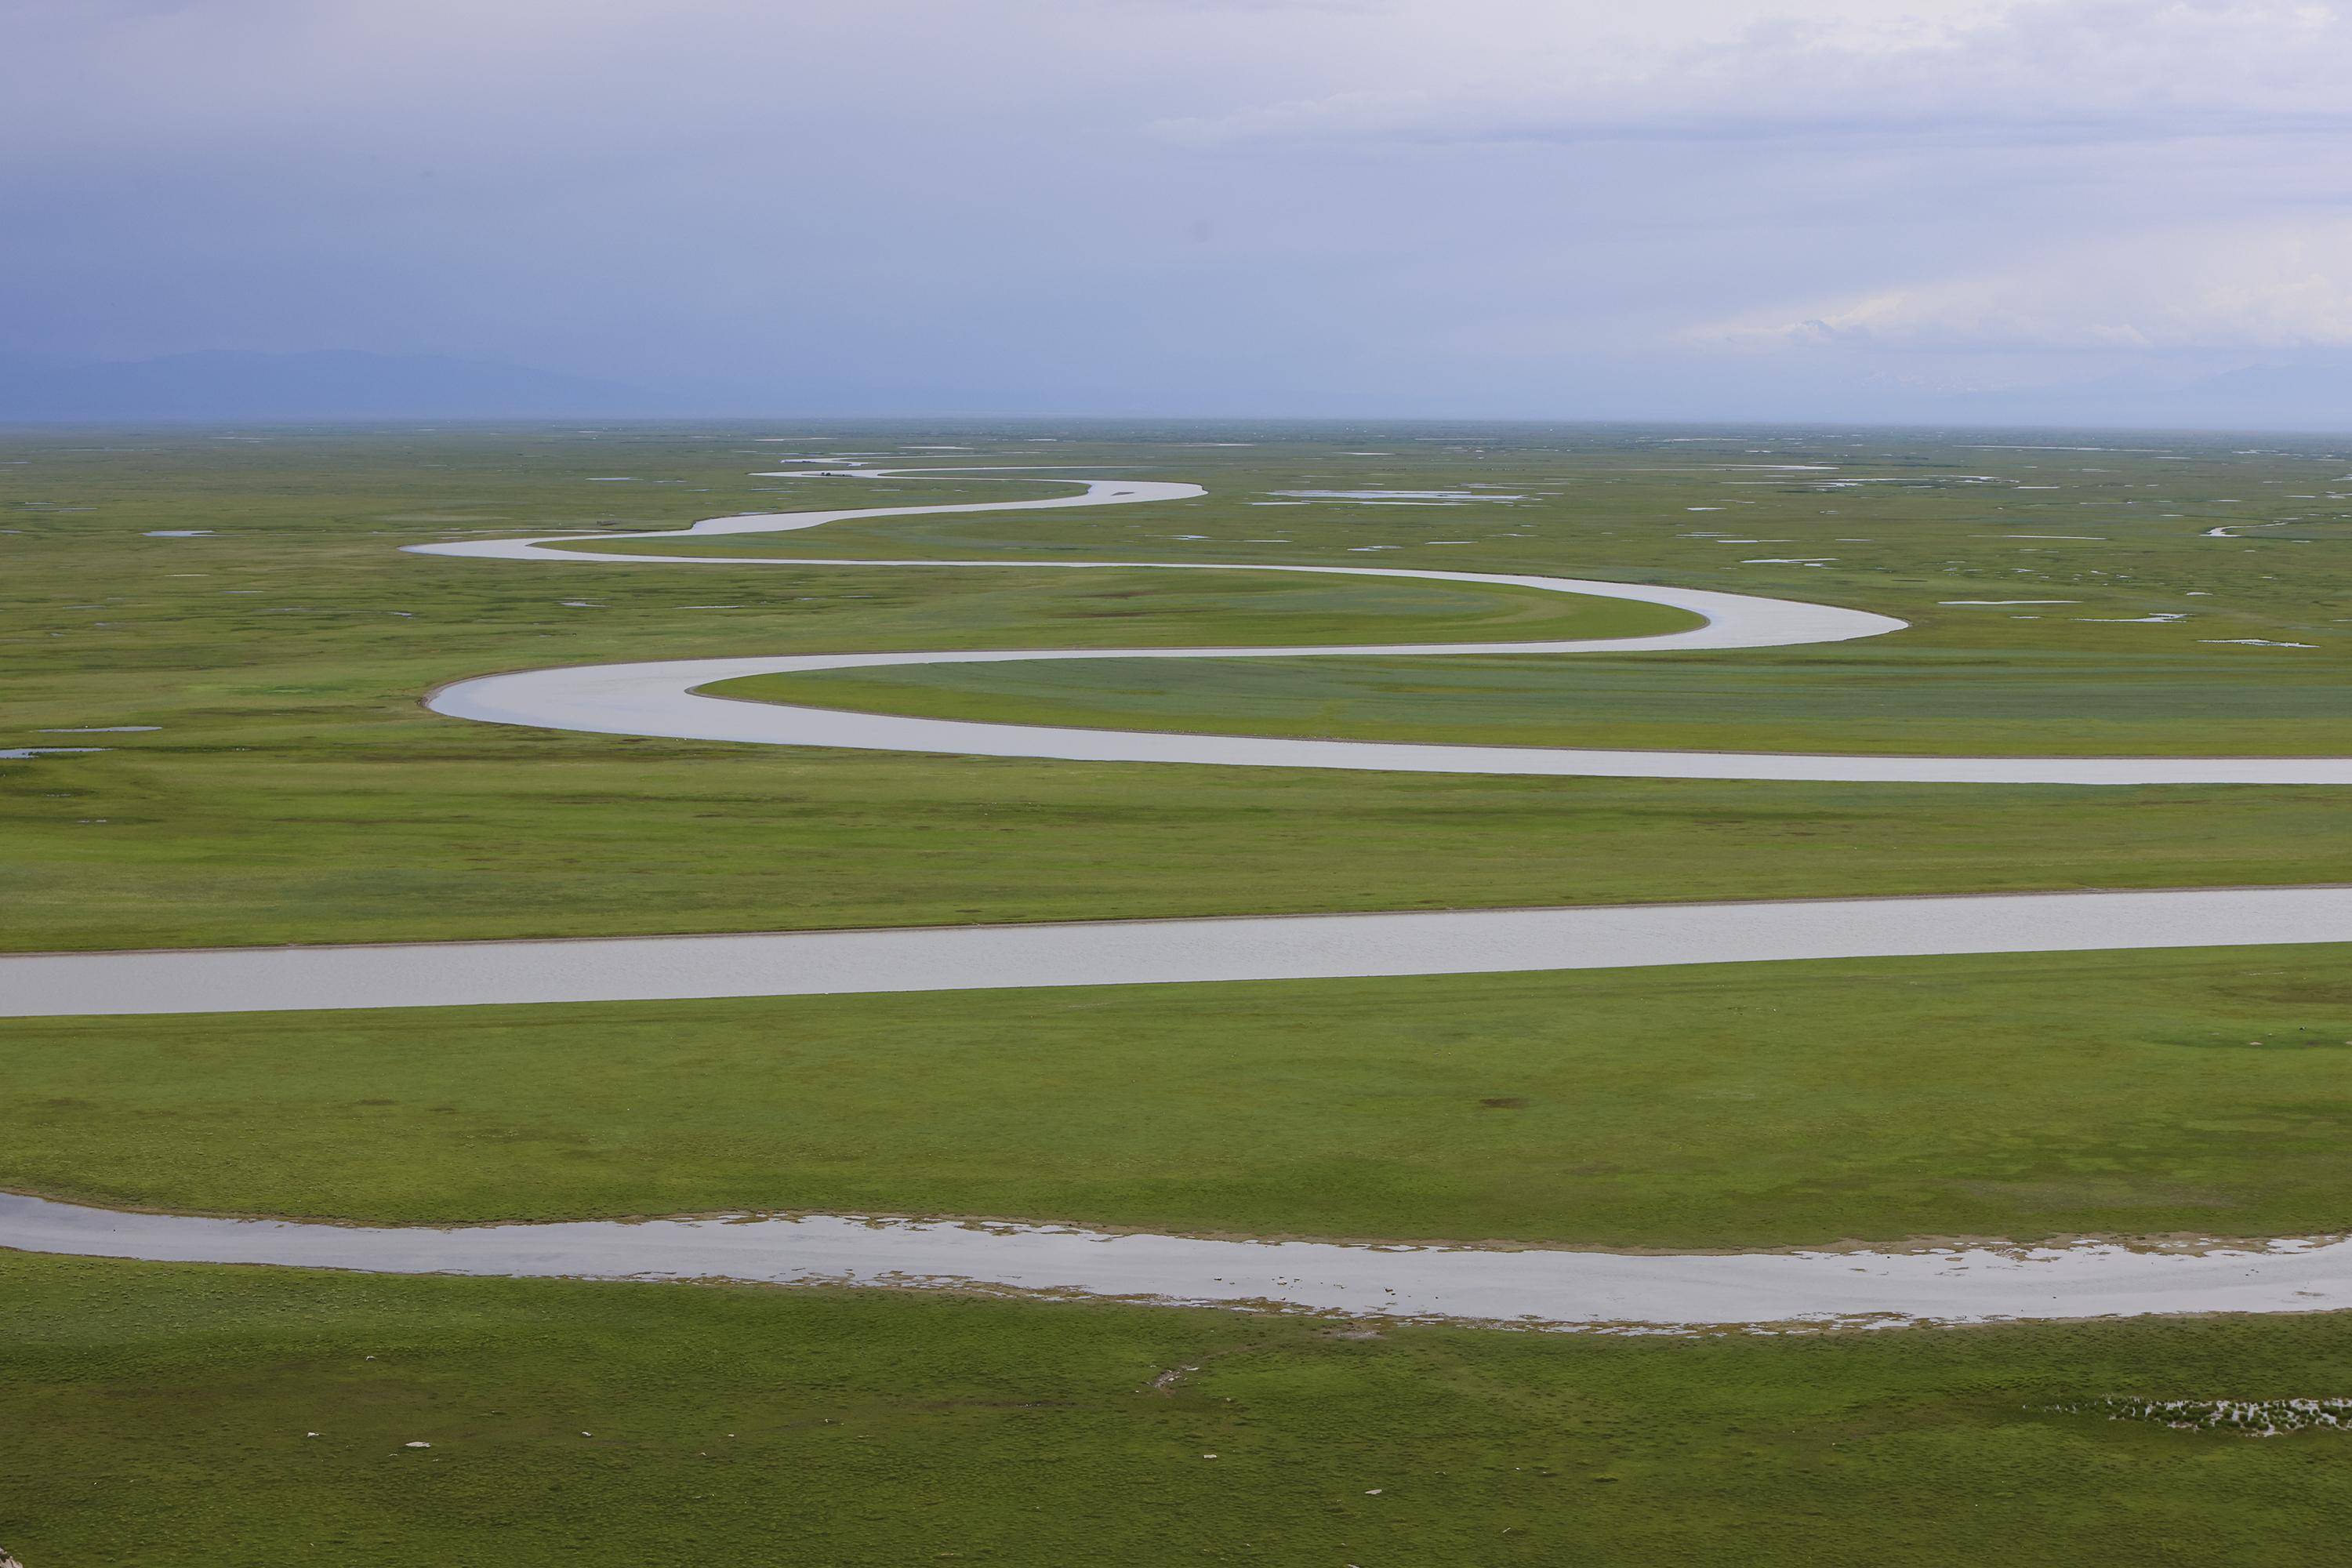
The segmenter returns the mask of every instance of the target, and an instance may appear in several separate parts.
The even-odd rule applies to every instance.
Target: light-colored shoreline
[[[845,1215],[747,1216],[449,1227],[388,1227],[127,1213],[0,1194],[0,1244],[51,1254],[411,1274],[924,1289],[1591,1331],[1697,1331],[1765,1325],[1793,1329],[2077,1320],[2167,1313],[2323,1311],[2352,1307],[2352,1241],[2335,1238],[2150,1251],[2107,1243],[2027,1248],[1959,1246],[1919,1249],[1678,1255],[1578,1250],[1219,1239],[1039,1226]]]

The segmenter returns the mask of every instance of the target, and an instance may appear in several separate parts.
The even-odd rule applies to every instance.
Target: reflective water
[[[2000,1319],[2065,1319],[2199,1311],[2297,1312],[2352,1307],[2352,1243],[2293,1241],[2200,1251],[2136,1251],[2107,1244],[2018,1250],[1987,1248],[1684,1256],[1213,1239],[1038,1226],[819,1215],[393,1229],[116,1213],[0,1194],[0,1245],[35,1251],[176,1261],[284,1265],[362,1271],[964,1289],[1399,1317],[1518,1322],[1558,1327],[1690,1329],[1772,1323],[1953,1323]]]

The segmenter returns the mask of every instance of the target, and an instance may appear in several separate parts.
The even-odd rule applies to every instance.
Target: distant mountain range
[[[348,350],[282,353],[212,350],[136,361],[105,362],[0,356],[0,421],[285,419],[289,420],[410,416],[449,417],[656,414],[672,400],[627,385],[506,363],[435,355],[390,355]]]

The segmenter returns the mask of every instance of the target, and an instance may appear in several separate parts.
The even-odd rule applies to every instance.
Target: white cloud
[[[2330,218],[2218,232],[2147,234],[2064,248],[2004,268],[1886,288],[1839,300],[1762,312],[1692,328],[1682,335],[1686,344],[1767,348],[1821,343],[1900,348],[2040,348],[2115,350],[2262,349],[2352,346],[2352,219]]]

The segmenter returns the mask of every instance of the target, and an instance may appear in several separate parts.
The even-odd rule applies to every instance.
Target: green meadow
[[[2337,754],[2352,745],[2352,616],[2343,616],[2352,578],[2331,542],[2351,520],[2345,460],[2223,464],[2171,451],[2066,455],[1973,454],[1993,474],[1952,475],[1919,453],[1853,454],[1804,447],[1775,457],[1842,461],[1835,475],[1690,460],[1666,476],[1613,457],[1563,474],[1509,453],[1455,464],[1526,495],[1433,504],[1323,499],[1258,515],[1284,520],[1282,537],[1186,539],[1122,517],[1104,525],[1135,550],[1313,564],[1387,564],[1654,582],[1817,599],[1902,616],[1909,631],[1839,645],[1675,655],[1203,661],[1173,672],[1118,661],[913,667],[751,678],[718,689],[730,695],[930,716],[1103,727],[1503,744],[1957,754]],[[975,551],[1003,521],[928,520],[926,553]],[[1402,488],[1417,474],[1366,459],[1354,482]],[[1046,524],[1060,549],[1090,548],[1075,519]],[[770,552],[817,553],[788,536],[752,546]]]
[[[2264,1564],[2332,1555],[2352,1498],[2338,1431],[2263,1438],[2111,1419],[2084,1403],[2110,1397],[2289,1398],[2339,1394],[2352,1379],[2352,1328],[2339,1316],[2178,1320],[1815,1336],[1634,1339],[1343,1324],[1229,1312],[679,1286],[356,1277],[0,1257],[0,1448],[8,1459],[0,1529],[25,1563],[346,1562],[552,1565],[617,1552],[648,1564],[1021,1563],[1909,1564]]]
[[[2031,1240],[2085,1234],[2266,1236],[2352,1229],[2352,952],[2314,948],[1979,956],[1395,979],[365,1012],[0,1021],[0,1099],[26,1110],[0,1152],[0,1185],[121,1206],[416,1224],[788,1209],[990,1216],[1230,1234],[1724,1250],[1959,1235]]]
[[[2336,755],[2352,743],[2352,686],[2342,658],[2246,648],[2232,666],[2184,651],[2010,656],[1963,646],[1891,647],[1863,642],[1847,647],[1639,656],[1571,655],[1538,664],[1528,656],[1199,661],[1173,679],[1113,660],[890,668],[741,678],[707,688],[718,695],[940,718],[1097,728],[1456,743],[1689,750],[1973,755]]]
[[[1481,586],[1231,574],[545,563],[417,558],[397,545],[479,535],[645,530],[737,511],[1055,494],[1036,478],[865,480],[755,477],[837,439],[776,445],[760,432],[520,430],[395,434],[157,432],[0,439],[0,671],[9,696],[0,747],[101,745],[100,752],[0,762],[0,945],[21,950],[675,931],[1299,910],[2352,879],[2336,791],[2021,789],[1391,777],[792,752],[516,731],[436,719],[416,703],[435,685],[502,669],[624,658],[850,649],[1312,643],[1639,635],[1679,624],[1654,608]],[[2304,452],[2021,453],[1770,438],[1709,447],[1622,432],[1413,442],[1410,459],[1342,457],[1357,442],[1289,435],[1241,449],[1140,438],[1057,443],[1053,462],[1204,482],[1208,498],[1162,506],[880,520],[770,539],[702,542],[730,555],[1256,561],[1542,572],[1799,595],[1902,615],[1915,629],[1841,647],[1650,658],[1022,664],[824,675],[763,686],[768,695],[931,712],[1383,738],[1847,750],[2322,753],[2345,749],[2344,578],[2328,546],[2327,481],[2347,465]],[[1280,497],[1281,489],[1430,489],[1522,498],[1431,504]],[[1036,444],[1002,438],[967,461],[1036,462]],[[2062,597],[2068,605],[1987,608],[1945,600]],[[1732,465],[1829,462],[1858,478]],[[857,451],[960,433],[899,430]]]
[[[1672,611],[1503,587],[1253,573],[1264,563],[1542,574],[1780,595],[1901,616],[1910,630],[1853,645],[1715,655],[1014,663],[760,679],[730,695],[953,717],[1386,740],[1953,754],[2352,754],[2352,460],[2326,441],[1490,427],[1120,426],[779,426],[0,433],[0,750],[89,748],[0,759],[0,949],[21,952],[2040,889],[2352,882],[2344,789],[2033,788],[1406,776],[803,751],[541,732],[436,718],[419,697],[470,675],[605,660],[803,652],[1524,640],[1644,636],[1689,624]],[[79,1562],[994,1562],[2244,1563],[2326,1555],[2351,1510],[2336,1431],[2257,1440],[2057,1408],[2095,1399],[2352,1396],[2342,1318],[2196,1319],[1884,1332],[1621,1338],[920,1294],[333,1276],[0,1255],[0,1541],[33,1568]],[[1468,977],[503,1008],[0,1021],[0,1188],[121,1206],[417,1224],[769,1209],[988,1215],[1217,1234],[1717,1249],[1968,1237],[2265,1236],[2351,1229],[2352,992],[2341,947],[1885,960]],[[509,563],[403,554],[433,540],[668,529],[722,513],[1042,498],[1067,489],[1040,466],[1207,485],[1201,500],[1106,509],[867,520],[775,537],[596,543],[693,563]],[[834,452],[1025,469],[872,480],[772,475]],[[800,557],[1021,562],[971,572],[793,563]],[[1083,559],[1229,565],[1229,573],[1059,569]]]

